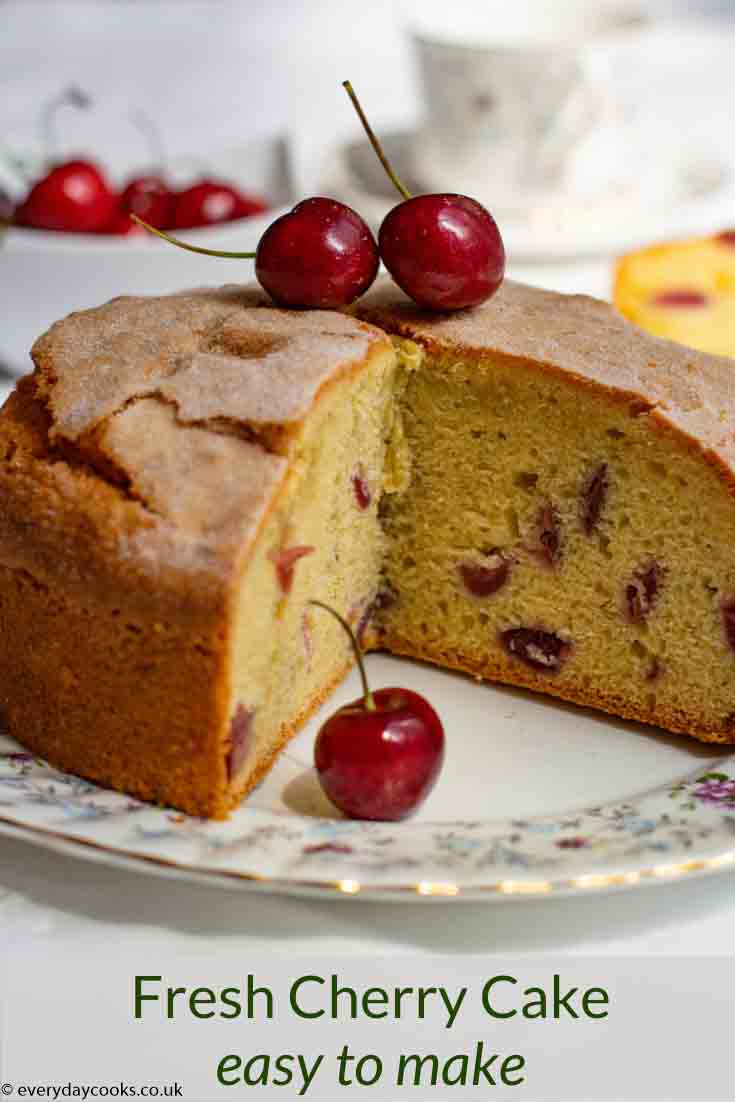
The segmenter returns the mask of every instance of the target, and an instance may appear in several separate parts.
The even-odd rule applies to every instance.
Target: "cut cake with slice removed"
[[[507,281],[495,297],[477,309],[443,316],[421,312],[393,286],[382,286],[360,301],[358,315],[424,351],[420,370],[411,373],[401,399],[401,418],[412,465],[407,491],[386,500],[381,515],[386,537],[385,587],[395,598],[381,613],[382,644],[389,650],[530,688],[714,742],[735,742],[735,375],[731,364],[646,335],[602,303],[583,296],[564,296]]]
[[[732,364],[647,336],[602,303],[506,283],[492,300],[476,310],[441,316],[421,313],[393,287],[381,286],[359,303],[359,316],[274,310],[258,292],[240,288],[189,292],[157,299],[121,299],[59,322],[34,346],[35,374],[20,384],[0,413],[0,706],[13,736],[53,764],[118,789],[199,815],[222,817],[257,783],[281,747],[351,665],[349,647],[338,625],[307,603],[316,597],[347,615],[366,643],[719,742],[735,742],[735,379]]]

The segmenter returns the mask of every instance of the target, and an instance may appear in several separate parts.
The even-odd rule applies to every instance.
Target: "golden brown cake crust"
[[[358,303],[356,315],[392,333],[415,341],[437,352],[480,361],[483,356],[497,356],[535,366],[540,370],[562,375],[581,386],[601,387],[612,397],[630,404],[633,415],[649,415],[654,426],[676,431],[720,470],[731,486],[735,487],[735,375],[730,358],[710,356],[647,334],[621,317],[609,304],[583,295],[565,295],[506,280],[493,298],[475,309],[440,315],[420,310],[392,282],[384,280]]]
[[[233,628],[238,584],[259,531],[286,488],[291,436],[331,382],[362,369],[373,351],[390,345],[385,335],[353,319],[327,312],[284,312],[266,306],[262,295],[249,289],[227,288],[152,299],[124,299],[58,322],[35,346],[36,373],[20,383],[0,413],[0,670],[0,707],[11,733],[54,764],[148,800],[165,802],[203,816],[224,817],[234,800],[227,773]],[[201,392],[204,378],[220,368],[227,383],[214,381],[206,409]],[[248,381],[224,404],[235,363]],[[259,374],[259,397],[253,394],[253,371]]]
[[[324,684],[272,741],[268,752],[239,788],[227,775],[234,599],[248,554],[287,481],[290,444],[299,425],[331,382],[357,371],[388,341],[381,331],[343,314],[277,311],[255,289],[224,288],[152,299],[122,299],[57,323],[34,347],[35,375],[21,383],[0,413],[0,706],[11,729],[27,746],[62,767],[146,799],[166,802],[194,813],[220,818],[261,778],[282,746],[334,687]],[[628,405],[633,416],[648,415],[657,429],[673,432],[700,451],[735,483],[735,380],[732,364],[647,337],[597,301],[539,291],[509,282],[481,309],[448,316],[424,315],[394,288],[381,286],[358,306],[360,315],[443,356],[470,359],[481,372],[483,359],[496,357],[563,377]],[[650,718],[599,688],[563,685],[500,659],[480,663],[461,653],[424,653],[409,640],[390,637],[389,649],[484,677],[533,688],[645,722]],[[724,741],[730,733],[699,729],[696,716],[656,715],[657,722],[705,740]]]
[[[0,420],[0,490],[4,504],[0,527],[0,710],[11,732],[18,734],[23,743],[60,766],[150,800],[166,800],[202,814],[224,814],[221,794],[226,783],[221,742],[229,705],[228,684],[222,675],[229,643],[224,629],[228,595],[221,573],[208,571],[202,559],[198,571],[158,557],[176,546],[158,518],[92,472],[48,455],[46,412],[36,398],[32,379],[25,379],[7,402]],[[136,547],[136,554],[121,553],[127,545]]]
[[[329,311],[287,311],[272,308],[261,292],[253,288],[226,287],[154,298],[120,298],[95,309],[76,313],[55,324],[33,347],[36,392],[49,417],[46,428],[50,448],[107,482],[119,486],[168,532],[169,544],[157,556],[150,546],[140,549],[141,557],[211,569],[220,559],[228,570],[251,542],[274,492],[286,473],[289,441],[326,385],[361,367],[372,348],[387,344],[385,334],[352,318]]]
[[[386,648],[391,653],[458,671],[478,679],[501,683],[553,696],[579,706],[587,707],[629,720],[688,735],[703,742],[725,744],[735,744],[735,730],[711,729],[702,725],[697,715],[677,710],[662,711],[659,707],[654,718],[623,695],[606,692],[602,686],[590,684],[584,685],[580,681],[558,683],[551,677],[505,659],[499,654],[494,661],[479,662],[470,655],[447,650],[436,652],[416,646],[414,642],[392,632]]]

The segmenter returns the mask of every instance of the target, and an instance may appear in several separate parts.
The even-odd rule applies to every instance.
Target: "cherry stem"
[[[166,162],[165,149],[160,129],[153,119],[140,109],[135,109],[129,112],[130,121],[140,134],[147,145],[149,153],[152,157],[152,164],[161,173],[165,172]]]
[[[239,259],[254,259],[256,255],[254,252],[235,252],[216,250],[200,247],[184,242],[152,226],[134,214],[130,214],[130,218],[151,233],[168,242],[182,249],[198,254],[216,257]]]
[[[78,109],[89,109],[92,105],[92,100],[84,91],[75,85],[71,85],[45,104],[42,112],[41,123],[46,159],[50,161],[58,148],[58,135],[56,125],[58,111],[65,106],[72,106]]]
[[[318,600],[312,600],[308,602],[327,611],[335,618],[349,637],[356,660],[361,678],[365,708],[369,711],[375,711],[376,707],[374,699],[369,687],[364,662],[364,657],[354,632],[352,628],[346,620],[330,606]]]
[[[368,121],[356,94],[349,80],[345,80],[341,83],[351,100],[371,144],[387,175],[402,197],[407,200],[412,198],[411,194],[394,171],[380,143]]]

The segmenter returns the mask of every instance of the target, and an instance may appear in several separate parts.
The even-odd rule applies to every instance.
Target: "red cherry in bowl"
[[[127,184],[120,197],[119,203],[120,211],[127,215],[134,213],[150,224],[160,229],[166,229],[171,223],[174,196],[161,176],[153,175],[134,177]],[[135,225],[127,218],[129,225]]]
[[[111,219],[99,232],[100,234],[117,236],[132,237],[146,237],[146,231],[140,224],[132,221],[128,212],[118,209],[113,215]]]
[[[264,199],[255,195],[238,192],[238,202],[234,216],[234,220],[252,217],[266,212],[269,208],[269,204]]]
[[[110,221],[115,207],[115,197],[101,171],[92,163],[82,160],[74,160],[55,166],[33,186],[25,199],[16,210],[16,224],[46,230],[95,233]]]
[[[505,272],[505,250],[500,232],[491,214],[476,200],[460,194],[444,193],[412,197],[396,175],[370,125],[349,81],[342,83],[351,99],[376,154],[404,201],[390,211],[381,225],[378,239],[381,258],[396,283],[422,308],[444,311],[456,310],[478,305],[492,297],[501,285]]]
[[[180,192],[174,200],[171,224],[174,229],[194,228],[224,223],[265,211],[268,207],[261,200],[244,196],[236,189],[225,183],[215,180],[205,179]]]
[[[425,698],[406,688],[384,688],[372,693],[368,685],[361,653],[352,629],[334,610],[318,601],[310,602],[325,609],[337,618],[350,637],[363,682],[363,697],[338,709],[322,726],[315,742],[314,757],[316,771],[325,794],[347,816],[358,819],[391,821],[403,819],[418,807],[434,786],[442,766],[444,754],[444,731],[439,717]]]
[[[278,305],[286,307],[329,309],[348,305],[365,292],[375,279],[379,265],[378,247],[368,226],[354,210],[332,199],[317,197],[304,200],[272,223],[262,236],[255,253],[226,252],[191,245],[160,231],[136,218],[148,229],[173,244],[199,254],[230,258],[255,259],[255,271],[258,281]]]

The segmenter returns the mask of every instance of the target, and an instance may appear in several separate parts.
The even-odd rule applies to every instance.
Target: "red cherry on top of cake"
[[[328,309],[349,305],[369,288],[376,276],[379,264],[378,247],[368,226],[356,212],[344,204],[330,198],[314,197],[302,201],[271,224],[262,236],[255,253],[214,250],[192,245],[162,232],[134,215],[130,216],[150,230],[171,243],[194,253],[236,259],[254,259],[256,277],[264,289],[278,305],[286,307]]]
[[[505,271],[505,250],[500,232],[491,214],[476,200],[460,194],[446,193],[412,196],[396,175],[370,125],[349,80],[342,83],[352,102],[375,152],[392,182],[404,200],[390,211],[381,225],[378,240],[381,259],[397,284],[421,307],[441,311],[450,311],[476,306],[490,298],[501,285]]]
[[[358,665],[363,687],[363,697],[340,708],[324,722],[317,736],[314,752],[315,767],[324,792],[335,806],[351,818],[384,821],[404,819],[426,798],[437,780],[444,758],[444,731],[439,717],[425,698],[406,688],[386,688],[370,692],[361,652],[353,631],[345,620],[330,607],[318,601],[309,602],[331,613],[349,635]]]

